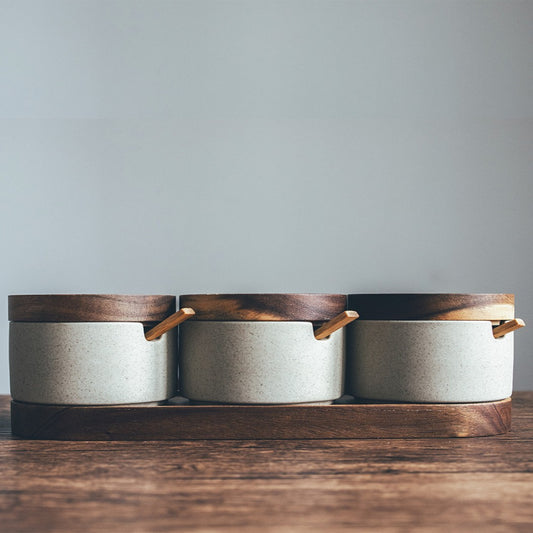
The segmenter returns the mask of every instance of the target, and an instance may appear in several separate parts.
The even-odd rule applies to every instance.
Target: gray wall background
[[[533,220],[533,1],[234,1],[0,1],[0,228],[2,238],[0,392],[8,393],[7,295],[21,293],[122,293],[247,292],[514,292],[517,299],[517,314],[527,321],[533,314],[531,227]],[[532,326],[516,334],[516,389],[533,388]]]

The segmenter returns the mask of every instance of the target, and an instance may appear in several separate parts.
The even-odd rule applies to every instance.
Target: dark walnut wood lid
[[[12,295],[8,297],[8,317],[10,321],[29,322],[139,322],[150,324],[163,320],[176,311],[176,297],[168,295],[150,295],[146,296],[132,295],[64,294],[55,294],[51,295]]]
[[[514,294],[349,294],[348,299],[348,307],[357,311],[360,316],[359,320],[486,320],[495,321],[506,320],[514,318]]]
[[[190,320],[219,321],[308,321],[316,323],[321,323],[327,321],[346,310],[346,295],[336,294],[193,294],[180,296],[180,307],[191,307],[197,314]]]

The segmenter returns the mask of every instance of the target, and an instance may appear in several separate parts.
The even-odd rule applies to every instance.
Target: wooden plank
[[[482,532],[531,531],[533,515],[533,393],[518,392],[513,395],[513,429],[506,434],[478,439],[345,440],[161,441],[145,442],[48,441],[12,438],[9,431],[9,397],[0,397],[0,463],[2,467],[0,498],[0,530],[8,532],[35,532],[46,533],[120,531],[254,531],[383,531]]]
[[[291,439],[360,439],[471,437],[501,434],[509,430],[511,423],[511,398],[496,402],[465,404],[384,404],[368,403],[319,406],[306,405],[292,406],[209,405],[205,406],[176,405],[127,407],[109,406],[51,406],[13,402],[11,406],[12,432],[18,436],[35,439],[80,440],[118,440]]]
[[[438,475],[388,473],[346,476],[309,474],[311,464],[298,478],[269,477],[268,467],[256,478],[246,475],[245,464],[235,458],[234,475],[210,479],[198,474],[178,484],[161,466],[139,472],[135,456],[128,457],[121,470],[112,468],[113,460],[111,452],[99,458],[99,463],[91,468],[86,459],[77,461],[80,471],[66,478],[60,465],[46,466],[46,456],[39,466],[42,473],[33,484],[26,476],[24,486],[10,481],[4,498],[9,502],[1,526],[5,532],[88,531],[120,532],[207,531],[377,531],[381,532],[416,531],[500,531],[530,531],[532,522],[531,477],[526,474],[494,474],[450,473]],[[183,463],[171,457],[166,465],[175,472]],[[332,474],[337,470],[332,458],[326,458],[326,464]],[[273,461],[271,468],[282,469],[282,464]],[[212,462],[219,454],[212,459],[206,459],[197,466]],[[118,477],[106,475],[109,471],[118,473]],[[53,451],[47,458],[53,460]]]

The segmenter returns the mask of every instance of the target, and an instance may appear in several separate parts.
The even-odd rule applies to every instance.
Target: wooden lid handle
[[[495,338],[501,337],[509,333],[525,326],[524,320],[518,318],[509,321],[497,327],[493,328],[493,334]]]
[[[145,333],[146,340],[150,341],[158,338],[181,323],[187,320],[192,317],[195,313],[194,309],[188,308],[182,308],[161,322]]]
[[[357,319],[360,315],[355,311],[344,311],[335,317],[324,324],[319,328],[315,331],[314,335],[317,340],[321,340],[327,337],[337,330],[343,327],[349,323]]]

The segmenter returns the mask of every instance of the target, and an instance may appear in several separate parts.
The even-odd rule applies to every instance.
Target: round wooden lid
[[[359,320],[486,320],[495,321],[506,320],[514,318],[514,294],[349,294],[348,299],[348,307],[357,311],[360,316]]]
[[[151,295],[147,296],[131,295],[63,294],[51,295],[9,295],[8,300],[8,317],[10,321],[33,322],[140,322],[148,324],[163,320],[176,311],[176,297],[168,295]]]
[[[339,294],[192,294],[180,296],[180,307],[188,307],[193,308],[196,314],[191,320],[218,321],[308,321],[318,323],[327,321],[346,310],[346,296]]]

